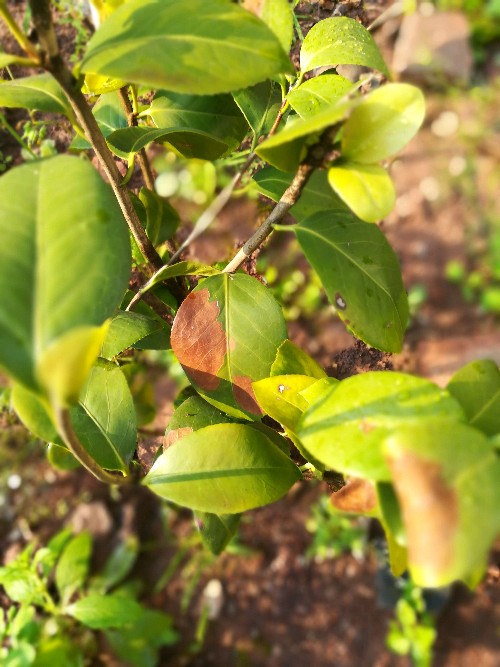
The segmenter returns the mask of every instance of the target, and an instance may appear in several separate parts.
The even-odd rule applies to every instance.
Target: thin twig
[[[48,0],[29,0],[33,22],[35,26],[42,51],[42,66],[53,75],[64,91],[75,113],[76,117],[101,164],[102,168],[108,179],[130,230],[134,237],[141,252],[153,269],[157,270],[163,266],[163,262],[148,237],[135,210],[127,189],[122,184],[122,178],[111,152],[84,96],[61,57],[54,29]]]
[[[309,148],[305,160],[300,164],[292,181],[270,214],[251,237],[246,242],[224,269],[224,273],[231,273],[237,270],[245,260],[257,250],[273,231],[273,226],[282,220],[291,207],[298,201],[308,181],[315,169],[321,166],[327,156],[330,161],[336,158],[338,154],[332,152],[332,144],[339,127],[339,123],[324,131],[318,142]]]
[[[154,178],[148,158],[144,147],[137,154],[137,160],[140,167],[144,182],[144,183],[149,190],[154,190]],[[122,87],[118,92],[121,104],[126,114],[128,123],[130,127],[134,127],[138,126],[137,118],[135,114],[128,94],[127,87]]]
[[[76,459],[95,477],[104,483],[116,485],[124,485],[132,483],[134,479],[133,475],[124,476],[119,473],[114,473],[104,470],[88,453],[84,448],[75,432],[67,409],[59,408],[55,410],[55,416],[57,429],[65,444]]]
[[[0,16],[13,36],[21,47],[28,55],[31,62],[29,64],[33,65],[35,64],[39,64],[40,60],[39,55],[35,48],[17,24],[6,4],[6,0],[0,0]]]

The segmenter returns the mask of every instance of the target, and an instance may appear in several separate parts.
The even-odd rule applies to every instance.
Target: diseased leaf
[[[170,447],[160,456],[143,482],[154,492],[162,497],[195,510],[217,514],[234,514],[273,502],[282,496],[301,477],[298,469],[283,452],[278,449],[266,435],[249,426],[242,424],[218,424],[203,428],[184,437]]]
[[[408,304],[396,255],[378,227],[358,220],[349,213],[340,211],[317,212],[294,227],[299,242],[308,260],[316,271],[331,302],[350,331],[370,345],[389,352],[397,352],[401,350],[404,332],[408,321]]]
[[[423,122],[425,115],[425,101],[422,92],[414,86],[404,83],[395,83],[382,86],[361,99],[350,115],[343,127],[342,136],[342,155],[350,161],[361,163],[375,163],[387,158],[401,150],[414,136]]]
[[[124,597],[123,595],[109,595],[91,594],[78,600],[74,603],[65,608],[65,613],[74,618],[84,625],[92,629],[117,628],[129,626],[138,620],[143,613],[143,609],[138,602],[131,598]]]
[[[461,405],[470,424],[490,436],[500,433],[500,372],[495,362],[486,359],[471,362],[458,371],[449,382],[447,388],[450,393]]]
[[[231,96],[227,94],[207,96],[179,94],[167,91],[158,91],[149,107],[140,115],[150,117],[157,128],[180,131],[185,130],[178,139],[174,131],[166,140],[171,144],[184,156],[209,159],[216,159],[225,153],[230,152],[238,147],[246,134],[248,127],[245,118]],[[187,139],[191,139],[191,144],[186,150],[185,143]],[[189,130],[195,131],[193,137],[189,137]],[[202,132],[201,140],[196,132]],[[214,139],[213,148],[210,143],[210,139]]]
[[[268,134],[272,127],[281,107],[282,101],[281,89],[276,82],[268,80],[247,88],[233,92],[232,94],[236,103],[245,117],[253,133],[252,151],[254,149],[259,138]]]
[[[70,600],[74,593],[81,591],[88,574],[92,548],[92,543],[90,534],[84,531],[71,539],[71,540],[65,547],[55,569],[55,581],[57,589],[63,605],[67,604]]]
[[[58,340],[79,328],[100,327],[114,312],[125,292],[131,267],[129,234],[120,209],[110,189],[91,165],[74,157],[59,156],[16,167],[0,178],[0,228],[4,242],[0,251],[0,363],[15,380],[39,392],[38,367],[45,355],[58,344]],[[46,373],[45,384],[50,384],[50,374]],[[77,389],[72,381],[71,394]]]
[[[218,515],[205,512],[196,512],[195,510],[194,515],[195,524],[200,533],[203,543],[213,554],[218,555],[223,551],[229,542],[237,532],[241,517],[241,514],[230,514]]]
[[[383,218],[390,213],[395,203],[396,195],[392,180],[384,168],[375,164],[359,164],[352,162],[339,161],[328,169],[328,182],[336,193],[354,213],[357,217],[366,222],[375,222]]]
[[[376,481],[389,481],[391,476],[383,455],[382,446],[386,438],[406,422],[411,424],[433,417],[445,417],[459,421],[463,419],[463,413],[458,403],[446,392],[427,380],[402,373],[375,371],[347,378],[331,388],[305,411],[297,427],[297,434],[307,451],[327,466],[344,474]]]
[[[325,111],[339,100],[357,88],[359,84],[354,84],[349,80],[339,75],[328,73],[305,81],[288,93],[287,100],[296,113],[303,118],[309,117],[321,111]]]
[[[312,116],[303,119],[299,117],[289,116],[286,126],[281,130],[260,144],[256,150],[257,155],[275,167],[283,171],[293,171],[305,156],[306,146],[310,143],[325,130],[343,120],[347,115],[350,109],[356,104],[356,100],[347,100],[341,99],[330,107]]]
[[[315,379],[302,375],[284,375],[267,378],[253,383],[253,390],[259,404],[264,412],[293,432],[296,430],[296,426],[304,410],[308,407],[308,403],[300,395],[301,391],[315,383]]]
[[[297,375],[303,375],[318,379],[326,377],[325,371],[321,368],[317,362],[304,351],[289,340],[285,340],[279,347],[270,372],[271,376],[296,374]]]
[[[70,118],[74,117],[71,107],[62,89],[53,76],[47,73],[6,81],[0,82],[0,107],[21,108],[64,114]]]
[[[133,0],[116,10],[96,32],[90,41],[81,67],[83,71],[108,75],[130,82],[177,92],[203,95],[227,92],[252,85],[281,73],[292,72],[291,64],[271,30],[259,19],[239,6],[222,0],[191,0],[187,6],[174,0]],[[207,76],[207,63],[211,65]],[[252,66],[247,66],[250,59]]]
[[[375,516],[378,510],[378,503],[375,488],[372,482],[365,479],[354,478],[350,478],[340,490],[333,493],[330,497],[331,504],[338,510],[345,513]]]
[[[486,569],[488,551],[500,530],[498,508],[500,501],[500,461],[496,456],[489,441],[482,433],[471,427],[448,419],[430,419],[414,424],[403,424],[389,436],[384,447],[407,533],[409,565],[412,578],[418,586],[435,587],[448,585],[457,579],[477,579],[478,572]]]
[[[370,33],[359,23],[353,19],[345,17],[324,19],[313,26],[306,36],[302,44],[300,55],[300,66],[302,72],[306,72],[317,67],[334,66],[341,64],[349,64],[366,66],[378,70],[388,76],[389,74],[387,67]]]
[[[119,311],[112,320],[105,339],[100,350],[100,357],[111,360],[125,350],[131,347],[148,336],[159,333],[165,337],[164,349],[168,348],[169,344],[169,334],[168,327],[165,322],[137,313],[126,311]]]
[[[202,280],[181,305],[175,318],[171,334],[172,348],[193,385],[206,400],[234,417],[256,419],[262,414],[253,396],[252,382],[268,376],[279,345],[286,339],[286,325],[279,305],[268,290],[256,279],[242,273],[233,275],[225,273]]]
[[[298,200],[291,208],[290,212],[299,222],[320,211],[340,209],[345,210],[345,205],[333,191],[329,184],[326,172],[316,170],[309,179]],[[274,201],[278,201],[293,180],[294,173],[285,173],[273,167],[265,167],[252,177],[256,184],[258,191]]]

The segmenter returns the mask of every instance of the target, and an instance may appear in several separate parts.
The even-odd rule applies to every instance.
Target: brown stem
[[[130,230],[134,237],[141,252],[152,267],[157,270],[163,266],[163,262],[147,236],[135,210],[127,189],[122,186],[122,177],[97,123],[88,104],[77,83],[61,58],[54,29],[48,0],[29,0],[33,22],[35,26],[42,51],[42,66],[53,75],[64,91],[75,113],[76,117],[101,164],[102,168],[110,183]]]
[[[144,147],[137,155],[137,160],[140,167],[144,182],[144,183],[149,190],[154,190],[154,178],[148,158]],[[138,125],[137,118],[133,111],[132,105],[127,91],[127,87],[122,87],[118,92],[121,104],[126,114],[128,123],[130,127],[137,127]]]
[[[130,475],[125,477],[119,473],[114,473],[104,470],[88,453],[84,448],[74,430],[70,419],[69,410],[60,408],[55,410],[55,417],[58,431],[64,442],[75,458],[95,477],[104,483],[116,485],[123,485],[132,483],[134,478]]]
[[[225,273],[231,273],[237,270],[240,266],[268,237],[272,233],[274,225],[281,221],[289,210],[299,199],[305,186],[315,169],[321,166],[327,156],[331,160],[339,155],[332,153],[332,142],[338,130],[338,124],[324,131],[318,142],[310,147],[304,161],[300,164],[292,181],[270,214],[251,237],[246,242],[224,269]]]

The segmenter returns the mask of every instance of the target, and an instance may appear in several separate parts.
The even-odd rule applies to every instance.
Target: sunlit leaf
[[[62,89],[52,75],[48,74],[41,74],[12,80],[4,81],[0,82],[0,107],[20,107],[29,109],[64,114],[73,119],[73,113],[69,103]]]
[[[286,455],[261,432],[249,426],[241,424],[219,424],[206,427],[187,435],[167,449],[157,460],[144,482],[153,492],[171,501],[200,511],[218,514],[233,514],[273,502],[282,496],[300,477],[299,471]]]
[[[279,74],[291,71],[291,64],[274,34],[262,21],[236,4],[220,0],[191,0],[187,5],[176,0],[135,0],[125,4],[112,14],[91,38],[82,65],[82,71],[104,74],[142,85],[190,94],[212,94],[226,92],[249,86]]]
[[[447,389],[463,408],[469,423],[490,436],[500,433],[500,372],[497,365],[492,360],[477,360],[466,365],[453,376],[448,385]]]
[[[307,80],[294,89],[286,96],[289,103],[299,116],[306,118],[319,112],[327,109],[350,92],[356,89],[357,85],[345,78],[339,75],[327,73],[317,77]]]
[[[303,411],[309,407],[307,401],[299,393],[304,389],[315,383],[315,379],[302,375],[283,375],[267,378],[253,383],[253,390],[259,404],[265,413],[286,427],[294,431]]]
[[[316,271],[329,298],[349,330],[369,345],[391,352],[401,351],[404,332],[408,321],[408,304],[396,255],[378,227],[359,221],[347,212],[334,211],[317,213],[294,227],[298,240],[308,260]]]
[[[328,171],[328,181],[335,192],[360,219],[370,223],[380,220],[390,213],[396,200],[396,194],[392,180],[384,168],[375,164],[360,164],[342,161],[334,164]]]
[[[142,616],[143,610],[139,603],[132,598],[128,598],[122,595],[109,595],[92,594],[83,597],[65,608],[65,613],[74,618],[84,625],[92,629],[117,628],[131,625]]]
[[[83,532],[73,538],[65,547],[55,569],[55,582],[62,604],[66,604],[71,598],[73,594],[81,590],[87,577],[89,569],[92,546],[90,534],[86,532]]]
[[[303,375],[318,379],[326,377],[325,371],[321,368],[317,362],[304,351],[289,340],[285,340],[280,346],[270,372],[270,376],[296,374]]]

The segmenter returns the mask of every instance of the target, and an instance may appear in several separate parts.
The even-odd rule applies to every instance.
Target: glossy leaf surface
[[[73,114],[70,105],[63,91],[52,75],[48,74],[41,74],[3,82],[0,85],[0,107],[12,107],[16,108],[20,107],[35,110],[58,113],[66,115],[72,118]]]
[[[370,33],[359,23],[353,19],[345,17],[324,19],[311,28],[303,42],[300,54],[300,66],[302,71],[306,72],[317,67],[332,66],[343,64],[361,65],[378,70],[389,76],[387,67]]]
[[[339,75],[327,73],[308,80],[302,83],[291,91],[287,96],[287,100],[296,113],[303,118],[306,118],[327,109],[344,96],[357,87],[349,80]]]
[[[236,103],[245,117],[253,133],[253,138],[252,149],[254,148],[259,138],[266,135],[271,129],[280,109],[282,101],[281,90],[278,84],[273,81],[264,81],[253,86],[237,91],[233,92],[233,97]]]
[[[282,375],[263,379],[252,384],[258,402],[264,412],[287,428],[295,431],[297,423],[308,405],[307,401],[301,396],[300,392],[315,383],[315,379],[302,375]]]
[[[106,359],[112,359],[141,340],[150,335],[163,332],[165,339],[165,348],[168,347],[169,334],[167,326],[165,322],[137,313],[125,311],[119,311],[112,320],[105,339],[100,351],[100,356]]]
[[[457,579],[476,578],[479,571],[485,571],[487,553],[500,529],[498,510],[500,499],[500,463],[485,435],[471,427],[448,420],[421,420],[417,425],[404,425],[390,436],[384,448],[401,508],[407,534],[409,565],[412,578],[418,586],[438,587],[450,584]]]
[[[125,292],[131,267],[130,246],[128,231],[120,209],[110,189],[92,166],[76,158],[60,156],[14,168],[0,179],[0,227],[4,241],[0,254],[0,363],[16,380],[35,390],[40,389],[37,377],[39,362],[51,347],[62,337],[79,327],[98,327],[114,312]]]
[[[202,280],[181,305],[175,318],[171,334],[172,348],[190,380],[200,394],[217,407],[233,416],[254,419],[258,418],[261,413],[253,395],[252,382],[268,376],[278,348],[287,337],[285,321],[280,307],[271,294],[259,281],[245,274],[221,274]]]
[[[283,452],[278,449],[264,434],[249,426],[241,424],[218,424],[201,429],[186,436],[169,448],[158,459],[144,481],[151,490],[166,499],[195,510],[219,514],[234,514],[273,502],[282,496],[301,477],[298,469]]]
[[[342,154],[349,161],[364,163],[374,163],[385,159],[401,150],[414,136],[423,122],[425,115],[425,101],[422,92],[413,85],[402,83],[386,84],[375,90],[361,100],[349,117],[343,128],[342,139]]]
[[[291,65],[278,40],[269,28],[255,16],[238,6],[222,0],[191,0],[187,3],[180,3],[176,0],[135,0],[125,4],[112,14],[90,40],[81,71],[104,74],[142,85],[190,94],[215,94],[243,88],[291,70]],[[207,75],[207,63],[211,73]]]
[[[291,207],[290,212],[297,220],[301,221],[319,211],[338,209],[345,210],[345,205],[333,191],[329,183],[326,171],[315,171],[310,178],[297,202]],[[293,179],[294,173],[283,172],[273,167],[266,167],[252,177],[260,193],[277,202],[281,197]]]
[[[232,514],[218,515],[205,512],[194,512],[195,524],[200,533],[203,543],[213,554],[217,555],[221,553],[236,533],[240,522],[240,514]]]
[[[285,340],[279,347],[275,360],[272,365],[270,375],[272,376],[297,374],[319,379],[326,377],[325,371],[320,367],[318,363],[303,350],[297,346],[290,340]]]
[[[477,360],[466,365],[453,376],[447,387],[452,396],[460,403],[470,424],[484,432],[488,437],[500,433],[500,372],[497,365],[492,360]]]
[[[427,380],[402,373],[376,371],[350,377],[340,382],[311,405],[305,412],[298,426],[297,434],[307,450],[327,466],[342,473],[373,480],[389,481],[391,477],[382,452],[383,440],[408,420],[412,424],[419,420],[435,417],[446,417],[458,420],[463,419],[463,413],[458,403],[446,392]]]
[[[366,222],[375,222],[383,218],[390,213],[395,203],[396,195],[392,180],[384,168],[375,164],[360,164],[352,162],[337,162],[328,171],[328,182],[336,193],[354,213],[357,217]]]
[[[298,240],[308,260],[319,276],[329,298],[349,330],[368,344],[389,352],[397,352],[401,350],[404,332],[408,321],[408,304],[396,255],[378,227],[359,221],[347,212],[327,211],[315,214],[295,227]]]

